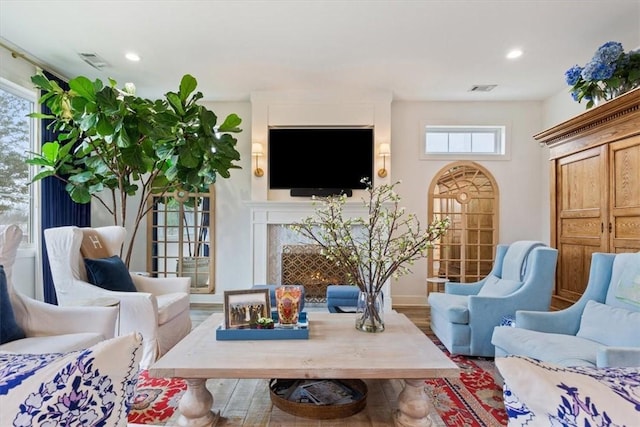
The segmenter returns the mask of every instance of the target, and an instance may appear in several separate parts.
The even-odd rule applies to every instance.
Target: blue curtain
[[[43,266],[43,293],[45,302],[57,305],[57,300],[44,239],[43,231],[48,228],[71,225],[83,227],[90,226],[91,220],[91,204],[78,204],[73,201],[65,190],[65,183],[54,177],[49,177],[41,180],[41,242]],[[56,133],[47,127],[52,120],[41,120],[41,126],[42,144],[56,139]],[[56,80],[62,88],[68,89],[68,83],[45,71],[45,76],[51,80]],[[40,111],[48,115],[52,112],[43,104]]]

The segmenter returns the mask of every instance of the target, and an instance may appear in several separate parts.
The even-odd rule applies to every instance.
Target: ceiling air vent
[[[488,92],[494,89],[497,85],[475,85],[471,87],[470,92]]]
[[[109,65],[105,60],[96,54],[94,53],[79,53],[78,55],[87,63],[93,67],[97,69],[101,69]]]

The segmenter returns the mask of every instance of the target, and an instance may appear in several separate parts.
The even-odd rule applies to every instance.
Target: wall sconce
[[[262,177],[264,174],[264,170],[259,167],[258,158],[262,156],[263,156],[263,148],[261,143],[252,143],[252,149],[251,153],[255,158],[255,164],[254,175],[257,177]]]
[[[377,173],[379,177],[383,178],[387,176],[388,173],[386,169],[386,158],[390,157],[390,144],[386,143],[380,143],[378,152],[379,156],[383,158],[383,168],[379,169]]]

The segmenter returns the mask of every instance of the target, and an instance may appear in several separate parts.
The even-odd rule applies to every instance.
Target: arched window
[[[429,188],[428,207],[428,217],[450,217],[451,227],[446,234],[434,248],[428,259],[428,277],[442,277],[454,282],[467,283],[479,280],[486,276],[492,268],[498,236],[499,192],[494,178],[485,168],[474,162],[462,161],[448,164],[436,174]]]

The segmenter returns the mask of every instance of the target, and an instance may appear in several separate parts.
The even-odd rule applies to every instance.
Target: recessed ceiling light
[[[136,62],[140,61],[140,57],[136,53],[130,52],[128,53],[126,53],[125,56],[128,60],[135,62]]]
[[[519,57],[523,54],[523,51],[519,49],[512,49],[514,50],[509,51],[506,56],[509,59],[515,59]]]

